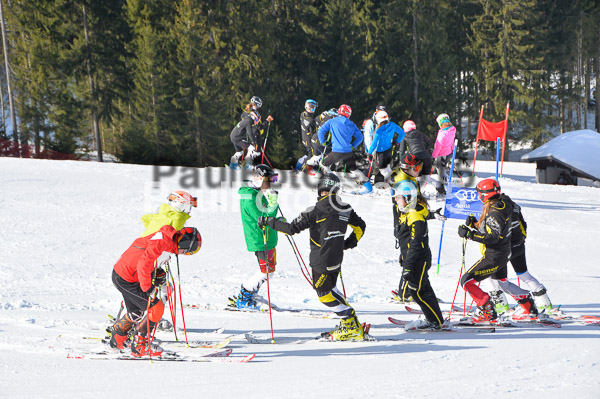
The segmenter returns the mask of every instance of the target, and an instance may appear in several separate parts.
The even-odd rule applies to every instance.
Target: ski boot
[[[373,193],[373,187],[371,182],[369,181],[367,181],[363,183],[363,187],[357,192],[357,194],[364,195]]]
[[[134,324],[129,315],[130,314],[126,314],[114,323],[111,329],[111,334],[109,344],[110,348],[118,349],[122,350],[126,348],[129,335],[130,331]]]
[[[553,308],[552,304],[548,296],[545,288],[542,289],[536,292],[532,292],[532,296],[537,306],[538,313],[543,313],[549,315],[554,314],[559,310]]]
[[[492,291],[489,293],[492,301],[495,305],[496,314],[501,315],[509,311],[510,309],[505,295],[503,291],[499,290],[497,291]]]
[[[235,170],[239,170],[240,168],[239,164],[237,163],[230,163],[229,166],[230,169]]]
[[[538,310],[533,300],[531,295],[526,296],[528,297],[518,300],[519,307],[512,317],[515,320],[526,320],[533,319],[537,318],[538,314]]]
[[[138,333],[135,336],[131,345],[131,352],[132,356],[138,357],[147,356],[162,356],[163,350],[160,346],[156,345],[152,345],[152,348],[148,343],[148,338],[146,334],[142,334]]]
[[[495,322],[498,317],[495,309],[495,305],[492,303],[491,299],[487,299],[489,300],[482,306],[478,307],[479,313],[473,316],[472,320],[476,323],[491,322]]]
[[[260,310],[260,307],[258,306],[254,297],[255,292],[246,290],[242,285],[239,295],[229,299],[231,307],[242,310]]]
[[[405,331],[411,331],[434,330],[439,330],[442,328],[441,327],[438,323],[434,323],[429,321],[425,319],[418,319],[408,323],[405,327]]]
[[[332,331],[329,334],[330,339],[337,341],[359,341],[364,340],[364,331],[363,327],[358,320],[356,316],[352,316],[341,320],[339,325]]]

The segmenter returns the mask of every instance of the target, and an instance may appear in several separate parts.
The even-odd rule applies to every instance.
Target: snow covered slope
[[[107,393],[137,397],[155,396],[221,398],[297,398],[316,397],[343,398],[478,398],[482,396],[504,398],[597,398],[600,387],[600,327],[566,324],[561,329],[537,327],[498,330],[492,334],[434,333],[408,333],[386,321],[389,316],[412,321],[418,316],[407,313],[402,305],[389,302],[390,290],[397,287],[400,271],[392,230],[390,198],[345,196],[367,223],[366,233],[356,249],[346,252],[343,270],[345,290],[361,321],[372,323],[371,333],[381,341],[361,343],[289,343],[331,329],[339,320],[281,311],[273,314],[276,344],[249,344],[242,334],[249,331],[263,338],[270,338],[269,315],[223,311],[227,296],[237,293],[242,280],[256,270],[255,257],[246,251],[239,214],[239,176],[226,170],[158,169],[148,166],[0,158],[0,286],[0,397],[106,397]],[[218,338],[211,331],[224,326],[223,336],[233,335],[233,356],[257,353],[256,358],[248,364],[99,361],[71,358],[102,346],[93,337],[101,337],[108,322],[107,314],[117,315],[121,297],[110,281],[111,268],[120,255],[143,230],[140,215],[153,211],[172,189],[197,182],[197,188],[186,188],[200,198],[188,225],[200,228],[204,244],[199,254],[179,259],[183,303],[198,305],[184,310],[189,339]],[[508,163],[504,165],[503,190],[521,205],[530,230],[527,245],[529,270],[545,284],[553,302],[569,313],[600,314],[600,192],[598,188],[543,185],[534,184],[534,164]],[[270,281],[271,300],[280,307],[326,311],[303,276],[285,236],[279,235],[277,276]],[[439,276],[429,272],[436,294],[447,303],[453,301],[462,259],[461,242],[456,232],[459,220],[446,221]],[[304,185],[293,183],[288,176],[279,188],[281,209],[289,220],[314,202],[316,193]],[[442,222],[430,221],[430,244],[436,260]],[[308,260],[308,236],[306,232],[294,237],[304,259]],[[479,258],[479,247],[469,241],[466,259],[467,268]],[[478,162],[479,177],[490,177],[495,169],[493,162]],[[158,332],[158,338],[174,340],[173,333]],[[462,304],[465,294],[459,287],[457,301]]]

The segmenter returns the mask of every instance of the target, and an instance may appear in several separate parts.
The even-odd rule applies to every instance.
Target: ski
[[[477,326],[477,328],[465,327],[460,327],[453,325],[452,329],[420,329],[410,330],[406,332],[452,332],[483,333],[491,333],[495,332],[495,327],[489,326]],[[401,326],[406,326],[411,322],[404,320],[396,319],[392,317],[388,317],[388,320],[393,324]]]
[[[227,347],[230,343],[232,339],[231,336],[220,341],[188,341],[187,343],[184,341],[172,341],[157,339],[153,341],[167,346],[180,346],[192,348],[203,348],[208,349],[212,348],[217,349],[221,349]]]
[[[66,358],[73,359],[106,360],[145,360],[158,361],[181,362],[215,362],[238,363],[244,363],[248,362],[254,358],[255,354],[239,357],[228,357],[232,352],[232,348],[198,356],[196,356],[169,351],[165,351],[159,356],[143,356],[139,357],[126,353],[105,351],[71,356],[69,353]]]
[[[418,314],[423,314],[423,313],[421,309],[417,309],[409,306],[405,306],[405,308],[409,313]],[[452,308],[452,312],[458,312],[462,311],[462,309],[455,305]],[[447,311],[444,311],[442,313],[445,315],[447,315],[451,312]]]
[[[246,333],[245,336],[248,343],[255,344],[270,344],[274,343],[285,344],[301,344],[313,342],[327,342],[331,343],[338,342],[373,342],[378,340],[367,333],[365,334],[364,339],[360,340],[353,340],[339,341],[333,340],[326,336],[320,336],[307,338],[285,337],[276,337],[273,341],[271,337],[267,338],[261,338],[251,333]]]
[[[504,318],[502,317],[494,321],[478,322],[474,321],[472,317],[465,317],[458,320],[458,325],[467,326],[483,326],[506,327],[511,327],[513,328],[518,327],[522,328],[530,326],[541,326],[548,327],[561,328],[561,323],[556,321],[551,321],[543,319],[534,318],[518,320],[514,320],[511,318],[506,317]]]

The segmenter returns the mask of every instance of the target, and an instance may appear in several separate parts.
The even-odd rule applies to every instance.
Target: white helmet
[[[389,116],[386,111],[380,110],[376,112],[375,117],[376,123],[379,124],[384,121],[389,121]]]
[[[189,214],[192,207],[197,207],[197,198],[192,196],[188,192],[181,190],[177,190],[170,193],[168,197],[168,205],[178,210]]]

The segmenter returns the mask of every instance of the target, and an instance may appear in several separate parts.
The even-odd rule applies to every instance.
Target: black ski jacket
[[[301,132],[302,138],[302,142],[305,147],[311,146],[311,139],[313,135],[317,130],[317,125],[314,113],[313,114],[303,111],[300,116]]]
[[[338,272],[342,263],[344,250],[354,248],[362,237],[366,228],[365,222],[358,216],[350,205],[342,202],[335,194],[320,197],[315,206],[310,207],[290,223],[275,219],[269,223],[269,227],[289,235],[296,234],[309,228],[311,250],[309,263],[315,273],[324,274]],[[345,235],[348,225],[354,230],[346,240]]]
[[[513,202],[505,194],[501,194],[497,200],[494,200],[478,231],[475,231],[471,239],[484,245],[484,257],[499,255],[509,257],[511,252],[511,220],[513,212]]]
[[[431,258],[431,253],[429,245],[427,220],[429,215],[428,208],[418,202],[415,209],[405,213],[399,213],[397,237],[401,252],[400,260],[403,268],[411,271],[418,270],[418,267],[426,263],[430,268]],[[416,281],[420,281],[417,277]]]
[[[260,131],[253,126],[254,122],[252,118],[249,113],[243,113],[241,121],[234,127],[230,135],[231,141],[235,143],[247,139],[251,143],[257,146],[259,143]]]
[[[402,161],[408,153],[415,155],[419,160],[424,161],[431,158],[432,141],[422,132],[415,129],[406,133],[404,138],[400,144],[400,160]]]

